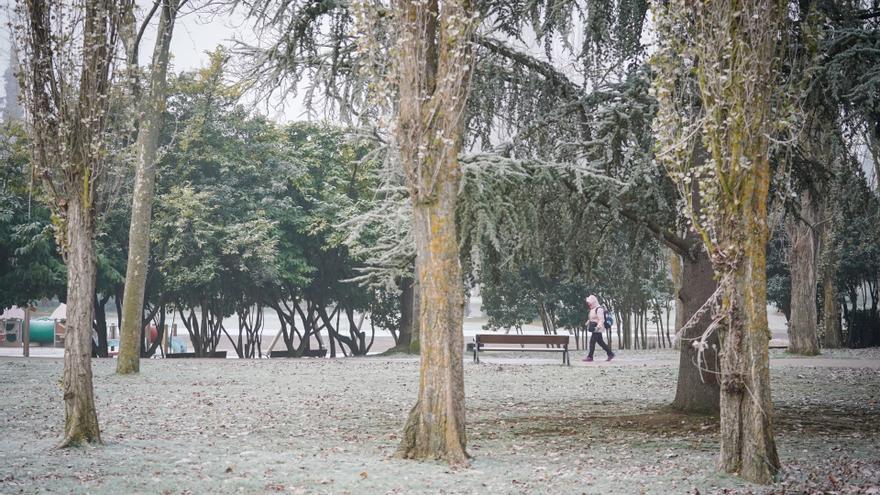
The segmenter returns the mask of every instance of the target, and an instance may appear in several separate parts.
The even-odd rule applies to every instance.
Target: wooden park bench
[[[561,352],[563,355],[563,364],[570,365],[569,352],[568,353],[569,336],[565,335],[529,335],[507,334],[477,334],[474,338],[473,352],[474,354],[474,362],[479,363],[479,352],[492,351],[524,351],[547,352]],[[523,346],[526,345],[545,345],[550,347],[486,347],[487,344],[510,344]]]
[[[321,358],[326,357],[327,349],[305,349],[300,357],[316,357]],[[291,358],[298,357],[295,350],[293,351],[284,350],[280,351],[271,351],[269,357],[272,358],[285,358],[289,357]]]
[[[178,353],[169,353],[165,356],[168,358],[197,358],[196,353],[194,352],[180,352]],[[227,351],[216,351],[203,356],[205,358],[218,358],[225,359],[227,356]]]

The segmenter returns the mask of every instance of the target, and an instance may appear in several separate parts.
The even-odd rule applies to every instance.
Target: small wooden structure
[[[25,317],[25,310],[16,306],[10,308],[0,312],[0,342],[19,345],[23,337],[23,329]]]
[[[63,348],[66,334],[66,303],[61,303],[53,312],[49,318],[54,321],[55,334],[54,337],[54,346],[60,344]]]

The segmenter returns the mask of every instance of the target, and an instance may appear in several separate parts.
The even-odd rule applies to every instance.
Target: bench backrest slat
[[[498,334],[476,334],[476,342],[483,344],[545,344],[566,345],[569,341],[569,336],[565,335],[520,335]]]

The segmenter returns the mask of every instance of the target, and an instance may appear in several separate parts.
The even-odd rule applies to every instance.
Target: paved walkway
[[[627,356],[625,351],[619,351],[616,357],[610,362],[605,361],[604,353],[593,362],[585,362],[581,361],[584,355],[582,351],[571,354],[571,365],[578,367],[645,367],[656,368],[677,367],[679,363],[678,357],[667,351],[658,351],[657,355],[642,353],[632,356]],[[826,357],[822,356],[802,357],[785,355],[776,357],[771,356],[770,368],[795,367],[856,368],[880,369],[880,359],[857,357]],[[481,364],[510,365],[540,364],[545,365],[560,364],[561,359],[534,358],[514,355],[503,356],[497,354],[493,355],[481,353],[480,358]]]
[[[581,350],[571,351],[571,365],[584,367],[629,366],[656,368],[676,368],[679,362],[678,351],[667,349],[663,350],[626,352],[618,350],[614,360],[607,362],[603,351],[597,349],[596,360],[588,363],[581,361],[586,354]],[[770,354],[770,368],[796,367],[819,368],[861,368],[880,369],[880,359],[875,357],[855,356],[840,356],[841,351],[845,353],[847,350],[832,350],[837,356],[824,355],[804,357],[778,353]],[[522,364],[561,365],[562,358],[540,356],[524,353],[480,353],[480,362],[487,364]],[[467,352],[465,358],[469,358],[473,355]],[[856,349],[848,352],[858,352]]]
[[[595,362],[583,362],[584,351],[574,351],[571,355],[571,365],[578,367],[647,367],[654,368],[677,367],[679,362],[675,351],[662,350],[660,351],[643,351],[628,355],[627,351],[618,351],[617,357],[612,362],[606,362],[603,353]],[[868,368],[880,370],[880,359],[854,356],[850,357],[832,356],[801,357],[786,355],[771,356],[771,368],[782,367]],[[482,364],[503,365],[560,365],[561,358],[532,357],[526,354],[518,355],[511,353],[499,354],[481,353],[480,358]],[[31,347],[30,352],[32,358],[63,358],[64,352],[63,348]],[[22,357],[22,349],[14,347],[0,347],[0,357]],[[472,364],[472,354],[465,352],[465,364]],[[401,357],[392,359],[417,360],[417,357]]]
[[[41,347],[37,346],[30,348],[30,357],[37,357],[63,358],[64,354],[64,348]],[[0,356],[9,357],[22,357],[23,353],[23,349],[20,347],[0,347]]]

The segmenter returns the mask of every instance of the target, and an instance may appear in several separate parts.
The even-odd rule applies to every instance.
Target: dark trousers
[[[604,341],[603,332],[599,330],[592,332],[589,344],[589,352],[588,356],[592,358],[594,353],[595,347],[597,343],[610,357],[613,354],[608,346]]]

